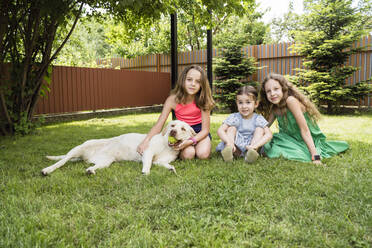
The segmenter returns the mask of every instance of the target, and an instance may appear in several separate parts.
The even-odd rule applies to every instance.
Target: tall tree
[[[254,11],[253,13],[248,13],[243,16],[232,16],[227,18],[218,28],[214,30],[214,37],[213,42],[215,46],[220,47],[224,46],[224,42],[232,37],[244,41],[243,45],[257,45],[270,42],[269,31],[269,25],[264,24],[263,22],[259,20],[262,17],[263,13]]]
[[[242,52],[242,48],[246,41],[240,37],[230,37],[221,44],[222,50],[222,55],[214,59],[214,73],[216,77],[214,84],[216,87],[216,93],[214,97],[217,101],[219,107],[228,109],[232,112],[236,112],[237,108],[235,102],[237,90],[242,86],[249,84],[256,86],[256,82],[249,82],[248,77],[258,70],[254,58],[245,58]]]
[[[96,67],[96,59],[108,56],[112,53],[112,46],[107,41],[108,38],[105,29],[105,22],[100,20],[96,20],[96,18],[90,18],[86,16],[81,18],[74,31],[58,55],[52,65],[62,65],[86,67]],[[63,39],[73,23],[71,21],[65,28],[61,29],[57,32],[55,44],[57,47],[61,42],[60,37]]]
[[[88,11],[84,6],[90,6],[89,10],[94,14],[98,14],[95,9],[104,8],[114,16],[126,19],[129,25],[134,25],[159,17],[162,12],[169,8],[169,1],[153,1],[149,0],[129,1],[117,3],[117,1],[89,0],[8,0],[0,2],[0,64],[11,63],[11,70],[8,78],[2,77],[0,84],[0,129],[3,134],[11,134],[17,131],[25,133],[29,130],[31,118],[39,96],[42,91],[44,76],[48,73],[48,68],[69,38],[82,14]],[[65,38],[57,39],[56,35],[59,28],[63,28],[67,25],[69,20],[73,20],[71,27],[66,33]],[[60,44],[54,44],[60,39]]]
[[[311,95],[312,99],[319,104],[324,103],[327,107],[327,112],[332,113],[341,104],[350,101],[355,101],[366,95],[370,92],[370,88],[366,82],[360,82],[353,85],[345,85],[345,80],[360,68],[345,65],[350,55],[359,51],[364,48],[352,48],[352,44],[369,31],[366,28],[367,18],[361,9],[352,7],[352,0],[315,0],[313,1],[306,1],[307,5],[306,13],[302,17],[304,30],[296,32],[296,40],[300,41],[294,46],[299,55],[304,56],[304,69],[300,69],[297,77],[292,78],[306,91]]]
[[[180,0],[176,5],[178,10],[176,10],[178,22],[178,48],[180,51],[206,49],[207,29],[211,29],[214,35],[225,32],[228,28],[229,22],[228,20],[232,19],[236,20],[235,25],[242,17],[248,26],[256,25],[257,16],[252,18],[255,8],[254,1],[249,0],[239,1],[241,0],[219,1],[204,1],[208,2],[205,6],[201,5],[199,0]],[[109,42],[119,56],[132,57],[145,54],[154,53],[166,53],[170,51],[170,21],[169,16],[164,15],[158,22],[151,23],[151,25],[143,26],[135,30],[135,36],[129,36],[126,25],[123,21],[116,23],[112,23],[108,25],[108,32]],[[261,39],[262,28],[257,23],[257,28],[252,31],[245,29],[240,31],[241,33],[248,32],[254,37],[253,32],[257,34],[257,40]],[[247,22],[253,22],[253,18],[256,23],[252,24]],[[218,40],[217,37],[214,41]]]
[[[271,22],[271,31],[273,42],[277,43],[280,42],[293,42],[295,38],[294,35],[294,31],[302,29],[300,24],[301,16],[298,14],[294,12],[293,0],[291,0],[288,7],[288,12],[283,15],[282,17],[274,18]]]
[[[121,22],[107,21],[104,26],[105,29],[106,41],[111,47],[111,53],[105,55],[105,57],[121,57],[130,58],[143,55],[159,53],[168,53],[170,50],[170,17],[168,16],[162,15],[160,19],[148,25],[138,27],[132,35],[129,35],[126,29],[125,23]],[[184,48],[184,44],[183,39],[179,39],[178,42],[179,49]]]

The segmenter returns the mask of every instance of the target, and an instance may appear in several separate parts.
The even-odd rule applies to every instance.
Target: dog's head
[[[162,135],[168,138],[169,137],[173,137],[176,141],[171,143],[168,141],[168,145],[171,146],[176,146],[180,144],[182,142],[196,135],[196,134],[192,127],[186,123],[182,121],[178,120],[174,120],[170,122],[169,122],[166,128],[162,131]]]

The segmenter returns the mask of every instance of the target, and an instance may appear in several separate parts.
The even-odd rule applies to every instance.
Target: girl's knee
[[[208,159],[210,155],[210,151],[203,151],[201,152],[197,152],[196,156],[198,157],[196,158],[203,159]]]
[[[195,149],[192,147],[188,147],[186,148],[182,151],[180,155],[181,159],[185,160],[190,159],[196,158],[195,157]]]
[[[232,126],[229,126],[226,132],[228,133],[232,133],[235,134],[237,130],[236,127]]]
[[[211,153],[211,141],[209,137],[206,138],[199,142],[199,144],[195,147],[196,157],[200,159],[208,159]]]

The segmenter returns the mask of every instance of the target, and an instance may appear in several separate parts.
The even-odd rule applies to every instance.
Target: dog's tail
[[[47,156],[45,157],[51,160],[55,160],[58,161],[63,159],[67,156],[65,155],[62,155],[58,156]],[[82,159],[80,158],[72,158],[69,160],[73,162],[77,161],[79,161]]]
[[[50,160],[60,160],[64,158],[65,158],[66,155],[61,155],[59,156],[46,156],[46,158],[48,158]]]

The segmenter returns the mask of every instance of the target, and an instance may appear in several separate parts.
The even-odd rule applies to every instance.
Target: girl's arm
[[[194,138],[198,141],[202,140],[206,137],[207,137],[210,131],[210,111],[206,111],[202,110],[201,112],[202,118],[202,129]]]
[[[304,107],[302,105],[295,97],[291,96],[289,96],[286,101],[288,109],[292,112],[300,129],[301,135],[304,141],[307,146],[310,153],[312,157],[317,153],[310,131],[305,118],[303,112]],[[314,163],[320,163],[320,161],[314,161]]]
[[[202,140],[206,137],[208,136],[210,128],[210,111],[206,111],[202,110],[201,112],[202,118],[202,129],[195,137],[194,135],[194,139],[198,142]],[[181,150],[193,144],[193,141],[191,140],[187,140],[183,142],[177,147],[180,151]]]
[[[267,127],[271,127],[271,126],[275,120],[276,119],[273,113],[271,113],[268,119],[268,123]]]
[[[137,150],[138,153],[142,154],[144,151],[148,146],[149,142],[153,136],[161,132],[162,128],[168,117],[170,112],[174,108],[176,104],[175,97],[176,96],[172,95],[167,98],[165,102],[161,113],[157,121],[146,136],[144,140],[138,145]]]

